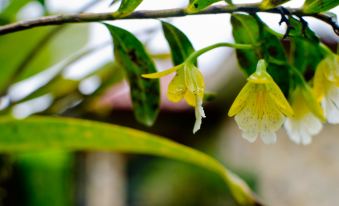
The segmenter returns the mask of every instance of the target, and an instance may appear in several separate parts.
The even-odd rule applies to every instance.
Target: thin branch
[[[68,23],[80,23],[89,22],[110,21],[114,20],[135,19],[153,19],[175,17],[180,17],[190,15],[216,14],[229,13],[240,12],[253,13],[260,12],[275,13],[279,13],[279,11],[275,9],[267,10],[263,10],[259,8],[256,4],[242,4],[244,5],[230,6],[224,6],[220,5],[216,6],[212,6],[205,10],[193,14],[189,13],[184,9],[173,9],[150,11],[137,11],[127,16],[123,17],[116,17],[112,15],[112,12],[104,13],[87,13],[64,15],[49,16],[43,17],[36,19],[23,21],[16,23],[10,24],[0,27],[0,35],[2,35],[32,28],[50,25],[60,25]],[[311,16],[331,25],[335,31],[339,31],[339,27],[332,19],[325,15],[321,14],[309,14],[303,13],[303,11],[299,9],[287,9],[291,15],[306,16]]]

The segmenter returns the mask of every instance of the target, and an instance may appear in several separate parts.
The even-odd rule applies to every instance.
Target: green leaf
[[[271,29],[261,21],[258,17],[254,17],[250,15],[240,14],[235,14],[231,16],[231,20],[233,27],[233,35],[236,43],[252,44],[258,46],[253,50],[237,50],[237,54],[238,62],[248,76],[255,71],[258,60],[264,58],[268,64],[268,71],[279,86],[286,96],[288,96],[289,86],[289,71],[288,60],[283,46],[279,39],[276,35],[272,33]]]
[[[21,62],[32,49],[35,45],[42,37],[48,33],[50,28],[39,28],[41,29],[30,30],[14,33],[10,35],[0,36],[0,68],[1,66],[0,73],[0,91],[4,86],[5,82],[14,74],[15,70]],[[49,58],[43,60],[49,62]],[[28,42],[27,37],[30,37]]]
[[[189,4],[187,8],[187,12],[192,13],[198,12],[206,8],[212,4],[223,0],[190,0]],[[226,0],[227,3],[231,5],[232,5],[232,1],[230,0]]]
[[[17,120],[7,117],[2,117],[0,120],[0,152],[18,152],[60,149],[58,150],[71,150],[112,151],[154,155],[182,161],[207,169],[219,175],[229,187],[236,200],[242,205],[254,205],[256,201],[249,188],[243,181],[217,161],[203,153],[188,147],[154,135],[124,127],[90,121],[65,118],[39,117],[34,117],[22,120]]]
[[[174,26],[170,24],[165,22],[161,22],[162,24],[163,32],[168,43],[170,47],[172,56],[172,60],[174,65],[178,65],[184,62],[189,55],[194,52],[194,48],[193,48],[192,44],[186,35],[180,30]]]
[[[256,21],[252,16],[243,14],[233,14],[231,17],[231,22],[233,30],[232,29],[234,39],[236,43],[257,45],[260,39],[259,32],[259,27]],[[261,57],[261,51],[256,48],[252,50],[245,50],[237,49],[236,52],[239,65],[248,76],[254,72],[258,61]]]
[[[152,60],[146,52],[141,42],[131,33],[123,29],[111,25],[105,24],[112,36],[114,43],[114,54],[117,61],[125,70],[130,85],[131,95],[135,116],[138,121],[150,127],[155,121],[159,111],[160,97],[160,88],[158,79],[148,79],[140,77],[142,74],[153,73],[157,71]]]
[[[310,29],[308,25],[304,24],[295,18],[294,17],[290,17],[289,20],[290,23],[293,28],[290,32],[289,35],[290,36],[293,38],[301,38],[308,41],[312,42],[316,44],[320,42],[320,41],[316,34]]]
[[[308,13],[316,13],[325,12],[339,5],[339,1],[337,0],[306,0],[302,8],[303,12]]]
[[[303,74],[307,74],[314,73],[318,64],[324,57],[323,53],[319,51],[321,51],[319,44],[313,43],[300,38],[296,38],[291,40],[291,49],[292,59],[291,63]]]
[[[260,4],[260,6],[258,6],[262,9],[266,9],[265,10],[274,8],[280,5],[289,1],[291,0],[263,0]]]
[[[314,73],[317,65],[322,60],[324,56],[321,50],[320,43],[319,45],[320,40],[316,35],[309,27],[303,28],[301,22],[294,18],[289,18],[290,23],[294,29],[290,31],[291,43],[291,61],[292,65],[302,73],[306,75]]]
[[[117,17],[123,17],[128,15],[134,11],[139,5],[144,0],[122,0],[122,1],[119,8],[113,15]]]
[[[287,98],[289,92],[290,80],[290,67],[288,61],[288,59],[283,46],[280,40],[277,36],[273,34],[271,29],[265,24],[261,21],[259,17],[256,17],[257,23],[260,29],[260,38],[262,53],[267,63],[268,61],[268,71],[274,80],[279,86],[282,91]]]

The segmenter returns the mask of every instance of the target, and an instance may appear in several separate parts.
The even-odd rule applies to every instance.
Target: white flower
[[[328,122],[334,124],[339,124],[339,55],[329,55],[321,61],[317,67],[316,72],[314,78],[314,91],[318,101],[320,101],[323,108]]]
[[[295,90],[291,93],[290,98],[292,108],[294,111],[294,116],[287,118],[284,125],[288,135],[290,139],[294,142],[298,144],[302,144],[306,145],[311,143],[312,137],[320,132],[322,128],[321,120],[324,121],[325,119],[322,109],[317,101],[314,96],[310,88],[306,85],[301,85],[297,86]]]
[[[282,125],[285,119],[285,116],[293,116],[293,111],[283,94],[272,78],[266,71],[266,64],[264,60],[259,60],[257,67],[256,72],[249,77],[247,83],[240,92],[231,107],[228,114],[230,117],[235,115],[235,119],[239,127],[242,131],[242,136],[250,142],[254,142],[259,135],[265,144],[275,143],[277,138],[275,133]]]

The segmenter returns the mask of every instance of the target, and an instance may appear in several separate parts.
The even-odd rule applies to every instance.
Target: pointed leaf
[[[245,44],[250,44],[254,45],[258,44],[260,36],[259,35],[259,27],[256,21],[252,16],[243,14],[234,14],[231,16],[231,20],[233,31],[233,36],[236,43]],[[237,49],[236,52],[239,65],[248,76],[254,72],[256,68],[257,63],[260,58],[261,54],[259,49],[245,50]]]
[[[187,57],[192,53],[194,52],[194,48],[193,48],[192,44],[186,35],[180,30],[174,26],[168,23],[164,22],[162,22],[162,24],[163,32],[168,43],[170,47],[172,56],[172,60],[174,65],[178,65],[184,62]]]
[[[200,11],[206,8],[212,4],[223,0],[190,0],[190,2],[187,8],[187,11],[191,13],[199,12]],[[228,0],[226,2],[230,4],[232,4],[232,1]]]
[[[290,73],[290,68],[286,54],[283,46],[279,38],[270,31],[272,30],[257,17],[256,19],[260,29],[260,38],[262,53],[268,65],[267,69],[270,74],[287,98],[289,92],[290,78],[289,79]]]
[[[303,12],[308,13],[316,13],[325,12],[339,5],[339,1],[337,0],[306,0],[302,8]]]
[[[144,0],[122,0],[122,1],[119,8],[117,12],[114,13],[114,16],[118,16],[121,17],[126,16],[133,12],[139,5]]]
[[[249,188],[241,179],[224,167],[217,161],[203,153],[188,147],[154,135],[124,127],[89,121],[64,118],[38,117],[34,117],[22,120],[15,120],[8,117],[2,117],[0,120],[0,152],[22,152],[26,151],[51,150],[55,149],[62,150],[74,150],[111,151],[155,155],[182,161],[207,169],[220,176],[229,187],[236,200],[242,205],[260,205],[256,201]]]
[[[260,8],[265,9],[271,9],[276,7],[280,5],[289,1],[291,0],[263,0],[260,4]]]
[[[301,22],[294,18],[290,18],[289,20],[291,24],[294,28],[290,33],[291,41],[291,62],[293,66],[303,74],[307,75],[314,73],[315,69],[318,64],[324,57],[323,53],[321,52],[321,48],[319,43],[320,41],[316,35],[308,26],[303,30]]]
[[[123,29],[111,25],[105,24],[112,36],[114,44],[114,54],[117,61],[124,69],[129,82],[131,93],[131,97],[133,105],[135,117],[139,122],[149,126],[153,124],[158,114],[160,101],[160,88],[158,79],[150,79],[142,78],[142,74],[154,73],[156,70],[155,66],[152,60],[145,50],[141,42],[131,33]]]

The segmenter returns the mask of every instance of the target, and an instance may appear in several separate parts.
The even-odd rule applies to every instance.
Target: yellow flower
[[[242,136],[250,142],[254,142],[259,134],[262,139],[267,144],[276,142],[276,135],[275,133],[282,125],[286,116],[293,116],[293,111],[283,94],[272,78],[266,71],[266,64],[264,60],[259,60],[257,67],[256,72],[247,79],[248,81],[236,98],[229,111],[228,114],[231,117],[235,115],[235,119],[239,127],[242,131]]]
[[[314,78],[314,91],[318,101],[320,102],[325,112],[326,117],[328,122],[335,124],[339,123],[339,55],[329,55],[321,61],[317,67]]]
[[[200,128],[202,119],[206,117],[203,109],[202,104],[204,93],[205,86],[203,77],[201,73],[198,69],[194,64],[189,62],[184,63],[167,70],[160,72],[149,74],[141,75],[145,78],[159,78],[167,75],[176,71],[176,75],[171,81],[168,87],[167,96],[170,101],[175,102],[179,102],[184,98],[189,105],[195,107],[195,113],[196,121],[193,129],[193,133],[197,132]]]
[[[284,125],[288,135],[292,141],[298,144],[310,144],[313,136],[319,133],[322,128],[322,123],[325,119],[322,109],[308,85],[301,85],[296,87],[296,89],[292,92],[290,97],[291,105],[294,111],[294,116],[287,118]]]

